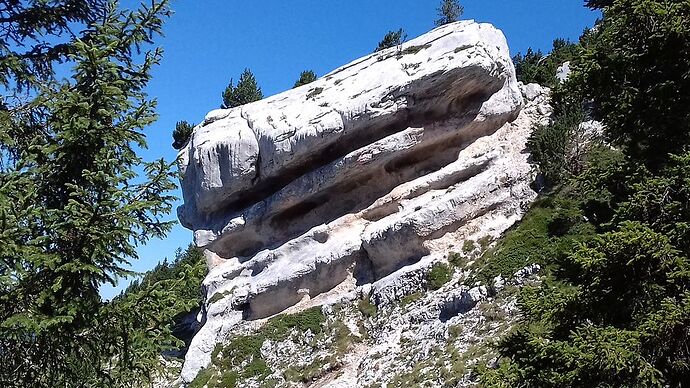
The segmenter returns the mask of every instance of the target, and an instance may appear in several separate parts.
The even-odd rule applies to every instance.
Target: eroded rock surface
[[[315,82],[242,107],[210,112],[179,156],[185,204],[177,210],[182,224],[194,231],[195,243],[204,249],[210,271],[204,283],[206,295],[205,310],[199,315],[203,325],[192,341],[183,367],[182,380],[189,381],[211,362],[212,349],[243,322],[258,321],[276,314],[363,296],[384,307],[423,286],[420,271],[447,257],[447,252],[469,240],[496,237],[521,217],[527,205],[536,195],[530,186],[534,173],[524,146],[533,125],[549,119],[548,93],[537,85],[518,86],[504,35],[491,25],[465,21],[443,26],[404,44],[360,59],[338,69]]]

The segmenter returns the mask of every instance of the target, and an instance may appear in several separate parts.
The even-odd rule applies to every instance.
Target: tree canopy
[[[438,14],[438,19],[434,21],[436,26],[440,26],[458,21],[464,12],[464,8],[458,0],[442,0],[437,10]]]
[[[688,236],[690,189],[690,141],[688,134],[689,57],[687,53],[690,42],[690,0],[617,0],[604,2],[587,2],[590,7],[605,7],[603,18],[594,30],[585,34],[569,80],[555,90],[554,103],[557,112],[586,109],[605,124],[603,135],[607,143],[590,152],[583,170],[560,181],[540,204],[526,216],[530,220],[540,213],[547,227],[522,231],[527,225],[520,225],[521,244],[540,247],[537,251],[553,252],[541,259],[547,270],[540,283],[525,288],[517,297],[525,320],[499,342],[500,359],[495,367],[480,370],[483,385],[491,387],[524,386],[553,387],[600,386],[682,387],[690,380],[690,248]],[[566,139],[576,132],[563,115],[556,117],[556,125],[569,126],[570,130],[560,132]],[[540,167],[545,168],[545,159],[563,157],[563,148],[551,148],[551,154],[539,159]],[[503,245],[513,241],[509,234]],[[501,254],[491,260],[504,260]],[[499,246],[498,253],[507,251]]]
[[[172,225],[164,218],[170,211],[173,198],[168,192],[174,188],[172,167],[163,160],[144,163],[135,150],[147,146],[143,129],[156,120],[155,103],[144,94],[152,68],[161,60],[160,48],[145,49],[161,31],[163,21],[170,13],[166,0],[155,1],[138,9],[122,10],[116,1],[4,1],[0,6],[3,28],[0,62],[0,73],[6,93],[12,96],[0,108],[0,138],[3,154],[0,169],[0,380],[0,386],[43,387],[68,386],[129,386],[151,380],[161,351],[171,339],[162,331],[156,331],[175,301],[146,295],[127,304],[104,304],[99,295],[99,286],[130,274],[126,264],[137,258],[136,247],[156,237],[163,237]],[[67,75],[57,80],[51,67],[58,61],[72,66]]]
[[[233,81],[232,79],[222,94],[223,101],[222,107],[226,109],[232,108],[263,99],[263,95],[261,89],[258,85],[253,73],[249,69],[245,69],[241,75],[236,86],[233,85]]]
[[[177,122],[174,130],[172,135],[173,139],[172,147],[178,150],[182,148],[186,145],[190,138],[194,128],[194,125],[187,122],[183,120]]]
[[[294,88],[308,84],[315,81],[317,78],[317,76],[315,72],[311,70],[304,70],[306,71],[302,71],[299,78],[295,83],[293,87]]]
[[[389,31],[384,37],[378,44],[374,52],[382,51],[388,48],[397,47],[403,44],[408,37],[402,28],[396,31]]]

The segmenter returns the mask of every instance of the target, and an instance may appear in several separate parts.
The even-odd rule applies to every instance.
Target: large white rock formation
[[[465,239],[499,234],[521,217],[526,205],[536,196],[530,187],[533,172],[523,148],[531,126],[549,114],[542,90],[533,84],[520,91],[504,35],[491,25],[467,21],[446,25],[399,46],[366,56],[332,72],[312,83],[239,108],[211,111],[180,154],[184,203],[177,211],[182,224],[193,230],[196,245],[203,248],[211,271],[204,282],[207,301],[200,316],[203,325],[188,351],[181,378],[188,382],[210,362],[212,349],[241,321],[259,320],[290,309],[325,303],[343,295],[366,294],[382,305],[398,297],[411,269],[441,260],[452,246],[460,246]],[[521,114],[524,92],[529,112]]]

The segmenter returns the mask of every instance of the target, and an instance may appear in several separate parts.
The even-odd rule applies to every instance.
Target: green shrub
[[[310,91],[306,97],[307,99],[311,99],[315,97],[323,92],[324,88],[320,87],[316,87]]]
[[[448,261],[451,265],[452,266],[456,268],[464,268],[467,264],[468,260],[466,256],[462,254],[455,252],[450,252],[448,256]]]
[[[419,52],[424,49],[431,47],[431,44],[427,44],[423,45],[420,45],[410,46],[404,49],[400,52],[401,55],[414,54],[418,53]]]
[[[186,145],[190,138],[193,131],[194,125],[189,123],[186,121],[177,121],[176,125],[172,135],[174,141],[172,145],[173,148],[178,150],[182,148]]]
[[[227,296],[232,292],[230,291],[226,291],[222,292],[218,292],[214,293],[210,299],[209,298],[208,304],[212,304],[217,302],[221,300]]]
[[[372,317],[376,316],[377,312],[377,307],[375,304],[371,303],[370,299],[367,297],[367,298],[359,300],[358,303],[358,308],[362,315],[366,317]]]
[[[407,295],[401,299],[401,306],[404,307],[422,298],[423,294],[420,292],[417,292]]]
[[[535,263],[545,266],[551,263],[555,258],[563,256],[567,250],[578,242],[583,241],[592,236],[595,232],[592,226],[586,222],[577,202],[566,198],[561,194],[553,194],[535,202],[522,221],[508,231],[495,247],[485,252],[474,265],[477,270],[476,280],[488,283],[498,274],[508,278],[514,273],[527,265]]]
[[[476,248],[476,244],[473,240],[469,239],[471,240],[465,240],[463,244],[462,249],[463,253],[467,253],[466,254],[471,252]]]
[[[239,380],[239,376],[237,372],[233,371],[224,371],[221,376],[219,380],[219,388],[234,388]]]
[[[479,245],[482,250],[488,248],[492,241],[492,237],[489,235],[483,237],[478,240]]]
[[[194,380],[190,383],[188,388],[202,388],[207,385],[213,376],[214,372],[214,368],[205,368],[198,373]]]
[[[568,158],[571,153],[571,147],[580,146],[573,143],[573,136],[578,129],[580,124],[584,119],[584,114],[581,109],[575,109],[562,113],[556,117],[552,124],[544,125],[540,125],[536,127],[527,142],[527,147],[531,154],[534,160],[540,166],[540,171],[544,178],[546,187],[552,187],[560,183],[566,178],[570,176],[574,169],[573,161]]]
[[[294,88],[308,84],[314,82],[317,78],[317,76],[315,72],[311,70],[307,70],[309,71],[305,71],[301,72],[299,79],[296,81],[293,87]]]
[[[321,332],[323,328],[322,326],[326,319],[320,307],[314,307],[295,314],[287,315],[280,315],[269,320],[261,331],[265,337],[276,341],[285,339],[289,331],[294,328],[304,332],[310,329],[312,333],[317,334]]]
[[[449,281],[452,277],[453,271],[451,267],[447,264],[443,263],[438,263],[433,265],[430,271],[427,275],[427,284],[430,289],[435,290],[439,289]]]
[[[378,52],[384,50],[388,48],[396,47],[402,45],[405,40],[406,40],[407,36],[402,28],[397,31],[389,31],[384,37],[378,44],[374,52]]]

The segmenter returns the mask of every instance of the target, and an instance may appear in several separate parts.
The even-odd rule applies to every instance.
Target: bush
[[[191,124],[186,121],[178,121],[172,135],[174,142],[172,143],[172,147],[178,150],[184,147],[190,139],[192,132],[193,132],[194,124]]]
[[[594,235],[594,228],[586,222],[576,201],[566,198],[564,194],[556,193],[538,200],[525,216],[521,222],[508,231],[495,247],[485,252],[482,256],[474,265],[477,270],[476,280],[488,283],[495,277],[499,275],[510,277],[518,270],[530,264],[536,263],[543,266],[548,265],[558,258],[563,256],[574,245],[581,241],[585,241]]]
[[[448,264],[442,263],[438,263],[431,267],[430,271],[427,275],[427,284],[430,289],[435,290],[439,289],[449,281],[451,280],[453,272],[452,268]]]
[[[540,50],[535,51],[529,47],[525,54],[518,53],[513,57],[516,73],[518,80],[526,84],[533,83],[537,83],[544,86],[555,87],[560,83],[556,77],[557,68],[567,61],[576,61],[580,54],[581,44],[572,43],[563,39],[557,39],[553,41],[552,50],[548,55],[544,55]]]
[[[377,307],[375,304],[371,303],[370,299],[367,297],[367,298],[359,300],[358,303],[358,308],[362,315],[366,317],[372,317],[376,316],[377,312]]]
[[[222,108],[227,109],[247,104],[256,101],[261,100],[263,96],[261,89],[258,85],[253,73],[249,69],[245,69],[241,75],[237,86],[233,86],[233,80],[231,80],[222,95],[223,101]]]
[[[406,40],[407,36],[402,28],[397,31],[389,31],[384,37],[378,44],[374,52],[382,51],[382,50],[393,47],[401,46],[404,42]]]
[[[544,183],[546,187],[552,187],[562,182],[565,178],[569,176],[574,165],[567,157],[571,153],[570,148],[574,146],[573,141],[573,134],[577,132],[580,124],[583,121],[584,115],[581,111],[573,111],[558,117],[550,124],[537,126],[534,130],[527,142],[527,147],[531,154],[534,161],[539,165],[541,174],[544,178]]]
[[[293,87],[294,88],[308,84],[314,82],[317,78],[317,76],[315,72],[311,70],[307,70],[309,71],[304,71],[301,73],[299,78],[295,83]]]

